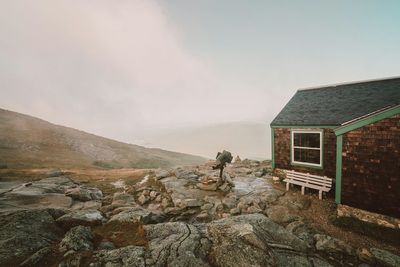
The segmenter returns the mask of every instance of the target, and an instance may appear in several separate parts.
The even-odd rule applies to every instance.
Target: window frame
[[[322,168],[323,166],[323,130],[308,130],[298,129],[294,129],[292,130],[291,131],[291,165],[297,165],[311,167],[318,168]],[[319,134],[320,136],[320,147],[318,148],[304,147],[295,146],[294,143],[294,134],[296,134],[297,133],[306,133]],[[296,148],[305,149],[316,150],[320,150],[320,163],[318,164],[305,162],[297,161],[294,160],[294,149]]]

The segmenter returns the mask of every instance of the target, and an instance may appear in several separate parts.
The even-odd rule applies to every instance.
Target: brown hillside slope
[[[202,163],[206,160],[201,157],[185,154],[127,144],[91,134],[71,128],[56,125],[34,117],[2,109],[0,109],[0,166],[11,168],[39,168],[43,167],[52,168],[56,167],[65,168],[90,168],[94,167],[113,168],[148,168],[169,167],[183,165],[194,165]]]

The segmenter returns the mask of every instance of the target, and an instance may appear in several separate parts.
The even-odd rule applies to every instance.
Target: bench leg
[[[290,191],[289,190],[290,183],[287,183],[286,186],[286,191]]]
[[[322,191],[319,191],[319,199],[322,200]]]
[[[305,187],[303,185],[301,188],[301,194],[304,195],[305,191]]]

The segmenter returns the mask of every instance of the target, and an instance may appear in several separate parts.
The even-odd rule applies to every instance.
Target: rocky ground
[[[73,181],[68,174],[56,171],[49,174],[47,178],[25,183],[16,181],[0,182],[0,266],[182,266],[377,266],[400,266],[400,253],[377,246],[355,246],[330,235],[320,227],[310,222],[310,213],[313,209],[313,198],[285,192],[269,174],[270,163],[245,160],[236,162],[226,168],[225,182],[217,182],[218,172],[213,171],[210,164],[193,167],[148,171],[144,173],[145,177],[135,184],[128,183],[123,179],[115,179],[111,185],[115,190],[100,190],[101,186],[94,186]]]

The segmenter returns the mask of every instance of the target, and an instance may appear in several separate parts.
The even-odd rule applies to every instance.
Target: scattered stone
[[[45,247],[41,249],[40,249],[27,259],[18,266],[24,267],[33,266],[38,266],[38,265],[41,260],[52,252],[51,247]]]
[[[138,199],[139,204],[142,205],[146,204],[150,199],[149,197],[143,194],[141,194]]]
[[[112,242],[108,241],[102,241],[98,246],[98,250],[111,250],[115,249],[115,245]]]
[[[385,250],[376,248],[371,248],[370,251],[375,258],[377,263],[380,265],[387,267],[396,267],[400,266],[400,256],[398,255],[396,255]]]
[[[254,213],[261,213],[262,211],[263,210],[258,207],[254,206],[250,206],[249,208],[248,206],[246,213],[251,213],[249,214]]]
[[[213,183],[209,184],[198,183],[196,186],[200,189],[202,190],[209,191],[216,191],[217,189],[217,183]]]
[[[133,195],[123,192],[116,192],[115,194],[114,192],[113,199],[111,205],[116,206],[135,206],[136,204]]]
[[[98,265],[94,266],[119,267],[146,267],[145,260],[145,248],[137,246],[130,245],[122,248],[110,250],[103,250],[99,251],[94,255],[95,261]]]
[[[121,212],[111,217],[111,218],[108,223],[119,222],[119,223],[128,222],[133,222],[135,223],[140,222],[146,224],[151,224],[163,222],[165,219],[165,215],[159,212],[155,212],[151,211],[138,207],[136,208],[131,208],[127,210]]]
[[[300,196],[298,195],[294,196],[287,194],[286,194],[282,197],[280,197],[278,202],[279,204],[287,207],[293,210],[304,210],[309,208],[311,204],[311,200],[305,196]]]
[[[181,202],[183,202],[185,207],[193,208],[194,207],[200,207],[202,206],[204,202],[202,200],[196,199],[185,199]]]
[[[364,262],[371,264],[375,264],[375,259],[372,253],[366,248],[358,248],[356,252],[358,259]]]
[[[158,180],[171,176],[170,172],[166,170],[161,170],[156,173],[156,177]]]
[[[230,210],[230,214],[233,215],[239,215],[241,212],[242,211],[238,208],[233,208]]]
[[[92,250],[93,248],[93,242],[92,244],[93,236],[90,227],[81,226],[77,226],[75,227],[70,229],[62,240],[59,245],[59,248],[60,252],[65,253],[68,251],[72,250],[76,252],[84,250]]]
[[[294,221],[286,226],[286,229],[291,233],[295,235],[308,244],[309,248],[314,246],[314,234],[312,228],[310,227],[302,221]]]
[[[83,201],[83,202],[93,200],[98,200],[102,199],[103,196],[101,191],[100,190],[96,188],[76,187],[77,188],[73,188],[66,190],[65,195],[70,197],[74,200]]]
[[[299,219],[299,216],[292,214],[288,208],[286,207],[288,206],[275,205],[277,206],[273,206],[267,209],[266,212],[269,218],[271,218],[274,222],[281,223],[283,224],[292,222]]]
[[[81,225],[88,226],[92,226],[99,225],[106,221],[105,220],[105,219],[102,215],[98,210],[77,210],[66,214],[57,219],[56,221],[65,228],[69,229],[75,226]]]
[[[355,253],[354,249],[343,241],[337,239],[327,235],[316,234],[315,236],[314,234],[314,238],[316,242],[315,246],[318,251],[323,251],[327,253],[344,253],[348,255],[355,255]]]

